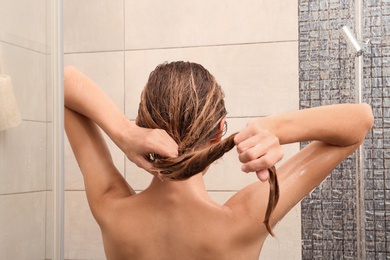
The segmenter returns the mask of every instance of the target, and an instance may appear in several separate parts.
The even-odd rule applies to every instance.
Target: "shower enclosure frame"
[[[357,221],[357,256],[359,260],[366,260],[366,251],[365,247],[366,243],[365,236],[366,238],[365,227],[365,218],[364,185],[364,145],[361,145],[358,150],[356,154],[356,193]],[[363,54],[356,57],[355,62],[355,95],[356,103],[362,103],[363,98],[362,89],[363,85],[364,51]],[[364,24],[363,15],[363,0],[355,0],[355,28],[357,40],[361,43],[363,40],[363,28]]]
[[[51,10],[51,15],[52,19],[51,28],[51,65],[52,75],[53,97],[53,172],[53,236],[53,259],[64,260],[64,105],[63,82],[63,0],[52,1]]]

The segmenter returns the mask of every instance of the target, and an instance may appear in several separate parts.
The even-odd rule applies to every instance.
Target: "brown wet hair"
[[[164,158],[158,155],[152,155],[153,169],[161,178],[171,180],[184,180],[203,171],[212,163],[220,158],[234,147],[234,134],[220,141],[224,131],[220,129],[221,121],[226,117],[227,113],[224,102],[224,93],[212,75],[200,64],[178,61],[180,62],[164,63],[158,66],[151,73],[141,96],[138,113],[138,125],[147,128],[157,128],[165,130],[175,141],[178,145],[178,158]],[[270,174],[270,194],[269,201],[264,222],[268,231],[273,235],[272,231],[269,225],[269,218],[275,207],[279,196],[279,191],[274,167],[269,170]]]

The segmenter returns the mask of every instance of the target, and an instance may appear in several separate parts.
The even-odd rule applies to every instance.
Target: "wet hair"
[[[172,158],[164,158],[156,154],[152,155],[153,170],[163,179],[174,180],[185,180],[203,171],[212,163],[220,158],[235,146],[233,134],[219,142],[224,134],[220,126],[227,113],[224,102],[224,94],[220,86],[212,75],[200,64],[179,61],[179,62],[164,63],[158,66],[151,73],[141,96],[138,113],[138,126],[148,128],[157,128],[165,130],[175,141],[178,145],[178,157]],[[268,224],[269,218],[277,203],[279,194],[275,171],[270,171],[270,181],[271,185],[269,201],[264,222],[269,232],[273,235],[272,231]]]
[[[274,165],[272,167],[268,169],[269,174],[269,178],[268,180],[270,187],[269,195],[269,199],[267,207],[265,216],[263,224],[264,223],[266,227],[266,228],[271,235],[274,236],[274,234],[269,224],[269,221],[271,214],[274,210],[278,202],[280,193],[279,191],[279,187],[276,173],[276,169]]]

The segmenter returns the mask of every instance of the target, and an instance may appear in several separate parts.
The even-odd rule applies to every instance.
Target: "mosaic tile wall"
[[[363,89],[364,101],[372,105],[375,117],[375,125],[365,142],[364,167],[365,171],[366,251],[366,259],[390,259],[390,68],[390,0],[364,0],[364,39],[371,39],[364,59],[364,85]],[[354,30],[354,0],[300,0],[299,3],[300,105],[302,109],[321,105],[350,102],[355,102],[355,88],[354,84],[355,70],[355,55],[348,49],[344,40],[340,36],[339,30],[344,24]],[[353,155],[343,162],[324,183],[302,202],[302,259],[357,259],[356,210],[355,168],[356,156]]]
[[[367,259],[390,259],[390,1],[384,0],[379,1],[367,0],[364,3],[364,39],[370,39],[368,54],[364,62],[364,86],[363,93],[364,101],[370,103],[373,108],[375,119],[374,129],[369,136],[365,144],[365,189],[366,231],[366,251]]]

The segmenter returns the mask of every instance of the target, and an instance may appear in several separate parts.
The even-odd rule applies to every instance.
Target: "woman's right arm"
[[[256,119],[250,122],[246,128],[238,134],[235,139],[240,160],[243,164],[243,169],[248,172],[258,172],[270,168],[280,159],[280,145],[298,142],[313,141],[277,169],[280,192],[279,202],[271,216],[270,221],[271,226],[275,225],[286,213],[310,192],[322,182],[339,163],[358,148],[373,125],[373,118],[371,108],[366,104],[341,104],[307,109]],[[233,201],[245,201],[245,205],[240,206],[246,213],[258,217],[256,221],[263,222],[265,211],[264,206],[268,200],[268,183],[257,182],[240,191],[229,203],[238,205]]]
[[[366,104],[340,104],[313,108],[289,112],[255,119],[248,123],[247,127],[238,134],[235,138],[240,161],[243,163],[243,170],[247,172],[254,172],[268,169],[282,158],[279,145],[301,142],[312,141],[320,141],[330,145],[341,147],[345,147],[352,146],[363,141],[366,134],[372,126],[373,122],[372,112],[370,106]]]

